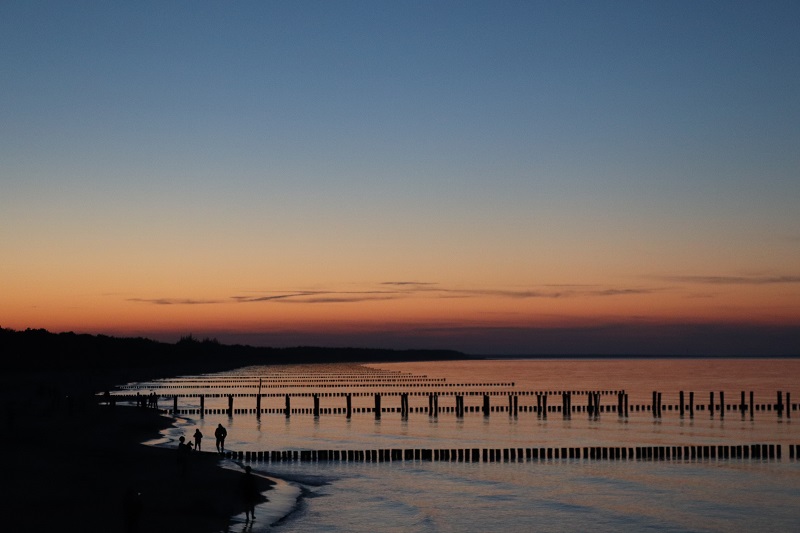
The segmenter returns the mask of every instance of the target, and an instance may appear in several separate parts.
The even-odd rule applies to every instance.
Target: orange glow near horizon
[[[203,297],[166,299],[127,297],[115,294],[46,296],[46,288],[40,293],[7,293],[0,307],[4,327],[16,329],[43,328],[55,331],[102,332],[121,335],[138,332],[181,332],[201,335],[205,332],[255,333],[287,330],[339,334],[414,328],[560,328],[617,325],[715,323],[775,326],[800,324],[800,313],[795,303],[797,295],[783,288],[739,286],[725,288],[715,287],[680,286],[622,291],[612,287],[552,286],[525,288],[448,287],[410,284],[406,285],[380,285],[304,291],[274,291],[245,295],[255,301],[243,301],[217,295]],[[34,305],[24,305],[27,299]]]

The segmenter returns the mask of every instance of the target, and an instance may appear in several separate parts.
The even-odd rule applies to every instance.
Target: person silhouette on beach
[[[227,433],[226,429],[219,423],[215,431],[216,442],[216,446],[217,450],[220,454],[224,453],[224,444]]]
[[[197,427],[196,430],[193,436],[194,440],[195,450],[200,451],[201,451],[201,443],[203,436],[202,432]]]
[[[255,478],[252,474],[250,465],[245,467],[245,473],[240,482],[241,497],[245,507],[246,521],[253,520],[255,519],[254,508],[259,496]]]
[[[179,473],[184,476],[187,472],[188,467],[189,453],[191,452],[191,448],[189,444],[185,443],[185,437],[181,436],[179,439],[177,461],[178,463]]]
[[[124,511],[125,529],[126,533],[139,533],[139,528],[140,516],[143,509],[143,504],[141,498],[141,494],[131,487],[129,487],[126,491],[124,502]]]

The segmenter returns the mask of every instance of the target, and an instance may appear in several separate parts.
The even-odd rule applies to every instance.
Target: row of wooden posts
[[[176,379],[147,383],[149,388],[166,388],[175,387],[185,388],[189,386],[196,387],[200,386],[205,387],[211,384],[227,387],[244,388],[257,388],[261,382],[261,385],[271,383],[292,386],[298,383],[306,384],[323,383],[371,383],[375,384],[396,383],[414,384],[419,383],[444,383],[447,378],[432,378],[424,376],[412,377],[376,377],[342,376],[329,375],[324,378],[264,378],[256,381],[252,378],[231,378],[227,379],[207,378]],[[129,389],[139,388],[141,384],[129,384],[122,387]],[[486,386],[492,384],[482,383],[475,383],[471,386]],[[514,386],[513,382],[501,384],[507,386]]]
[[[513,462],[567,459],[600,460],[650,460],[655,461],[674,460],[735,459],[782,459],[782,444],[745,444],[739,445],[641,446],[637,447],[529,447],[525,448],[413,449],[329,450],[225,451],[227,458],[249,461],[294,462],[323,462],[327,461],[360,462],[438,461],[455,462]],[[789,444],[789,456],[791,460],[800,459],[800,444]]]
[[[200,387],[213,389],[235,388],[240,389],[251,388],[249,389],[274,388],[282,389],[289,388],[341,388],[345,386],[349,388],[387,388],[412,386],[422,388],[452,388],[485,387],[508,388],[514,387],[514,382],[478,383],[443,383],[435,379],[426,379],[424,380],[417,380],[413,383],[397,381],[388,383],[382,380],[371,382],[367,380],[343,384],[341,380],[321,380],[315,383],[310,380],[300,380],[296,383],[282,382],[275,384],[238,384],[234,385],[220,384],[152,383],[147,384],[147,389],[196,389]],[[135,385],[127,385],[121,388],[129,390],[141,389],[140,383]]]
[[[367,380],[405,380],[409,381],[422,380],[445,382],[448,378],[440,377],[432,377],[422,374],[412,374],[392,372],[327,372],[315,375],[325,377],[309,377],[309,373],[301,372],[295,373],[271,373],[269,377],[254,375],[241,375],[225,377],[215,376],[201,376],[177,377],[158,381],[153,383],[209,382],[218,383],[243,383],[274,382],[297,382],[330,381],[345,379],[366,381]]]
[[[601,392],[587,392],[587,406],[572,405],[572,392],[562,392],[562,406],[547,406],[548,394],[537,394],[537,406],[519,406],[518,395],[508,394],[508,407],[490,405],[490,394],[483,394],[483,405],[465,407],[463,395],[455,395],[455,406],[439,407],[439,395],[434,393],[428,394],[428,407],[409,408],[409,393],[400,394],[400,408],[382,406],[380,393],[374,393],[374,407],[352,408],[352,394],[345,395],[346,407],[320,408],[320,394],[313,394],[313,409],[307,408],[295,409],[291,408],[291,395],[285,394],[285,408],[261,409],[261,395],[256,395],[256,409],[234,409],[234,395],[228,395],[228,409],[205,409],[205,396],[200,394],[200,410],[178,410],[178,395],[174,395],[172,414],[198,414],[202,417],[206,414],[252,414],[281,413],[288,417],[294,414],[312,414],[317,417],[323,414],[345,414],[348,419],[354,413],[374,413],[375,418],[380,419],[383,412],[399,412],[404,419],[412,412],[425,413],[436,418],[440,412],[455,413],[457,417],[463,417],[465,413],[481,412],[486,417],[492,412],[508,412],[510,416],[517,416],[519,412],[532,412],[544,417],[549,413],[561,413],[565,419],[577,412],[585,412],[591,417],[598,417],[601,412],[615,412],[621,417],[629,417],[629,411],[651,411],[654,418],[661,418],[664,409],[661,392],[653,391],[652,405],[635,405],[629,409],[628,394],[624,392],[617,393],[617,404],[601,405]],[[737,404],[726,404],[724,392],[718,393],[719,404],[715,403],[715,394],[711,391],[708,405],[695,405],[693,392],[688,393],[689,403],[685,403],[684,391],[680,391],[677,409],[681,417],[694,416],[695,410],[702,411],[707,407],[712,417],[717,412],[721,418],[725,416],[726,409],[739,411],[743,417],[748,411],[752,419],[756,410],[774,410],[780,418],[784,413],[791,418],[791,411],[799,409],[796,404],[791,404],[790,393],[786,392],[785,403],[782,391],[778,391],[775,404],[755,404],[752,390],[749,396],[749,404],[745,403],[745,392],[741,391],[741,402]],[[668,405],[667,410],[673,410],[674,405]]]

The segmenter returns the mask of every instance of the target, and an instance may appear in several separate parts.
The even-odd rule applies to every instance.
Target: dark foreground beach
[[[212,533],[226,530],[230,517],[245,513],[238,489],[242,473],[219,465],[236,466],[213,453],[214,437],[206,434],[203,453],[192,452],[190,467],[184,475],[178,470],[177,449],[154,448],[140,443],[159,437],[159,431],[173,422],[152,410],[98,405],[97,394],[125,383],[184,375],[224,371],[256,364],[449,359],[462,357],[456,351],[404,351],[300,347],[285,349],[226,346],[208,338],[201,341],[189,335],[173,345],[141,338],[121,338],[30,329],[17,331],[0,327],[0,352],[3,356],[0,378],[1,448],[5,459],[0,482],[4,491],[0,531],[62,531],[101,532],[126,531],[125,498],[129,489],[141,495],[142,509],[138,531]],[[271,481],[258,477],[259,490],[269,490]],[[264,527],[257,516],[257,529]]]
[[[2,383],[4,414],[2,444],[4,459],[2,482],[4,488],[2,530],[34,532],[114,532],[118,531],[214,533],[227,530],[229,518],[245,511],[240,497],[239,482],[244,473],[220,466],[221,459],[214,451],[213,437],[204,439],[207,451],[190,453],[187,471],[180,471],[176,449],[155,448],[140,443],[159,437],[159,430],[170,426],[172,420],[152,410],[125,406],[108,407],[97,403],[92,396],[100,382],[80,376],[28,374],[4,377]],[[258,476],[259,491],[268,491],[272,482]],[[132,509],[141,508],[136,529],[131,528]],[[129,501],[130,494],[139,494],[139,503]]]

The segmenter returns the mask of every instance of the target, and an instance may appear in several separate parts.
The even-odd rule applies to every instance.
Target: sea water
[[[250,461],[254,471],[281,481],[253,525],[234,517],[229,531],[307,532],[312,531],[372,532],[379,531],[715,531],[798,530],[800,526],[800,462],[788,457],[788,444],[800,444],[799,410],[778,415],[774,408],[778,391],[798,402],[799,359],[578,359],[574,360],[483,360],[390,364],[253,367],[207,376],[184,376],[152,383],[130,384],[128,389],[161,394],[160,407],[171,408],[170,394],[180,394],[179,409],[198,409],[200,393],[206,409],[218,409],[224,414],[184,415],[162,445],[172,446],[179,435],[191,436],[197,426],[205,434],[204,450],[214,448],[214,428],[220,423],[227,428],[226,448],[233,451],[500,448],[615,446],[664,446],[782,444],[784,452],[780,459],[696,459],[654,460],[518,459],[506,462],[404,461],[380,462],[288,462]],[[413,409],[427,407],[429,392],[439,392],[439,408],[455,406],[454,393],[465,393],[465,404],[480,411],[482,392],[493,390],[492,405],[508,407],[507,394],[517,394],[520,407],[537,405],[534,391],[626,391],[631,406],[651,406],[653,391],[662,392],[662,417],[647,410],[631,410],[627,417],[604,411],[594,418],[585,412],[536,414],[532,412],[467,412],[462,418],[442,411],[436,418]],[[362,394],[352,398],[354,407],[374,407],[374,393],[382,392],[382,408],[400,407],[399,392],[421,393],[408,398],[413,411],[404,420],[399,412],[384,412],[379,420],[371,413],[310,415],[283,415],[284,394],[292,394],[292,409],[312,410],[314,393],[320,395],[320,407],[344,407],[346,392]],[[420,378],[407,384],[344,378],[366,370]],[[261,408],[276,412],[227,416],[228,395],[234,395],[234,408],[254,408],[256,391],[263,393]],[[679,416],[678,392],[694,393],[695,416]],[[753,392],[757,409],[752,415],[738,411],[742,392]],[[617,405],[615,394],[602,395],[601,405]],[[587,397],[575,394],[572,405],[586,405]],[[560,405],[560,395],[552,394],[548,405]],[[711,392],[715,393],[714,410],[708,408]],[[724,392],[725,406],[719,411],[720,392]]]

